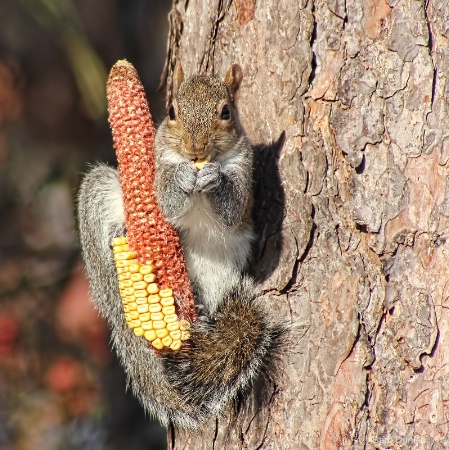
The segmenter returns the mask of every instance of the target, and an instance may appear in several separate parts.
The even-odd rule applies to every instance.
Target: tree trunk
[[[168,56],[169,67],[180,57],[186,73],[215,73],[222,76],[233,61],[241,64],[245,75],[239,98],[240,117],[256,149],[255,173],[257,245],[254,270],[275,313],[292,324],[273,384],[265,387],[266,403],[249,400],[231,405],[227,413],[207,424],[202,434],[194,435],[170,429],[169,448],[372,449],[449,449],[449,352],[444,350],[449,340],[449,244],[448,237],[449,217],[449,124],[447,101],[449,94],[449,7],[446,0],[229,0],[174,0]]]

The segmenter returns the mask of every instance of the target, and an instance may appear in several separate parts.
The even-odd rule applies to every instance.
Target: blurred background
[[[165,56],[168,27],[167,15],[172,3],[167,0],[0,0],[0,449],[166,449],[165,431],[147,417],[131,394],[126,392],[126,379],[108,345],[108,329],[91,307],[88,297],[88,287],[81,263],[74,216],[74,201],[81,176],[89,164],[99,160],[115,164],[115,159],[106,111],[105,84],[109,69],[119,59],[126,58],[136,66],[146,90],[156,122],[163,114],[165,92],[157,92]]]

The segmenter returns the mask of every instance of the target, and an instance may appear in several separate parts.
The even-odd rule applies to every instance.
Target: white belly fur
[[[211,312],[215,310],[218,303],[229,288],[239,283],[242,270],[245,266],[249,257],[252,238],[251,230],[226,229],[217,219],[208,201],[204,194],[196,194],[192,201],[192,208],[186,214],[175,221],[174,225],[179,229],[183,246],[190,279],[201,286],[202,298],[205,307]]]

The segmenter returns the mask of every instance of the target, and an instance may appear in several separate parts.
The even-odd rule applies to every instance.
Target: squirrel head
[[[201,75],[194,76],[185,81],[182,67],[179,61],[175,68],[173,78],[173,102],[170,106],[166,120],[166,131],[170,136],[170,145],[176,144],[178,152],[184,154],[191,160],[209,158],[213,159],[218,155],[233,147],[233,143],[238,140],[242,133],[234,100],[243,76],[240,66],[236,63],[230,67],[222,81],[216,77]]]

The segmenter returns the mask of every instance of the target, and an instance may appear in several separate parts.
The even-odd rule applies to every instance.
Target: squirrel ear
[[[181,85],[184,80],[184,73],[181,62],[179,59],[176,63],[173,74],[173,95],[176,95],[180,85]]]
[[[243,78],[243,73],[241,67],[237,64],[233,64],[228,70],[226,74],[224,79],[224,83],[230,91],[233,96],[238,89],[241,82]]]

